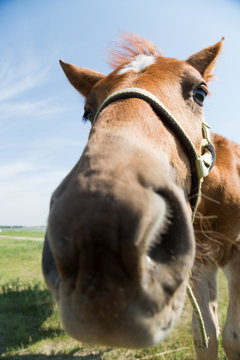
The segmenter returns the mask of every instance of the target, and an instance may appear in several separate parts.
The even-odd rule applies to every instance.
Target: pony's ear
[[[189,64],[198,70],[201,74],[203,78],[207,81],[212,77],[211,72],[214,66],[218,56],[220,53],[223,44],[224,38],[224,36],[219,42],[189,57],[186,61]]]
[[[84,97],[88,97],[90,93],[93,86],[100,80],[105,77],[105,75],[95,71],[83,68],[67,63],[66,63],[61,60],[60,59],[60,64],[65,74],[70,82]]]

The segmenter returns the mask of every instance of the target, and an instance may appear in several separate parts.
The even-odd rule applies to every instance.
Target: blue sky
[[[81,122],[83,110],[83,99],[68,83],[58,63],[59,59],[106,73],[111,70],[105,61],[108,47],[117,39],[120,31],[134,32],[159,45],[164,55],[181,59],[185,59],[190,55],[220,40],[222,36],[226,37],[223,52],[215,68],[216,80],[209,85],[212,95],[206,102],[205,113],[206,120],[211,124],[213,131],[220,133],[240,143],[240,118],[238,114],[239,102],[240,64],[240,2],[232,0],[204,0],[200,1],[156,0],[123,0],[119,1],[107,0],[0,0],[0,196],[0,225],[44,225],[47,221],[49,199],[52,192],[79,159],[88,137],[89,126]]]

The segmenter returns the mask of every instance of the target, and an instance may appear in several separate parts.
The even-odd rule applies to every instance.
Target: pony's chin
[[[184,281],[169,302],[163,306],[156,312],[156,306],[153,301],[153,308],[146,314],[146,309],[142,309],[138,303],[128,304],[127,308],[120,314],[115,314],[110,309],[107,315],[95,313],[90,312],[91,307],[85,304],[85,299],[77,297],[78,300],[76,304],[73,303],[74,296],[61,298],[60,304],[61,316],[65,330],[74,338],[82,342],[86,343],[128,348],[144,348],[156,345],[163,341],[169,335],[179,318],[184,304],[186,288],[187,283]],[[99,305],[99,312],[101,312],[101,302]]]

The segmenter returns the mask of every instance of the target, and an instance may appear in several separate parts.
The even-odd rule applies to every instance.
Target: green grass
[[[28,237],[39,237],[43,238],[44,236],[44,232],[40,231],[31,232],[22,230],[5,230],[1,232],[0,231],[0,236],[11,236]]]
[[[114,349],[82,344],[70,338],[64,331],[61,324],[58,309],[43,281],[41,273],[41,252],[43,243],[39,241],[4,239],[0,238],[0,359],[17,360],[65,360],[69,359],[78,360],[132,360],[136,359],[149,360],[191,360],[195,359],[191,328],[191,306],[187,300],[179,323],[170,336],[160,345],[148,349],[138,350]],[[222,324],[226,315],[226,304],[227,300],[226,281],[221,272],[219,278],[219,285],[220,319]],[[222,349],[220,349],[219,360],[225,359]],[[36,236],[29,232],[27,236]]]
[[[0,239],[0,284],[9,280],[13,280],[19,278],[23,281],[24,280],[30,280],[34,278],[41,279],[41,266],[40,255],[42,248],[42,242],[40,241],[19,240],[7,239]]]

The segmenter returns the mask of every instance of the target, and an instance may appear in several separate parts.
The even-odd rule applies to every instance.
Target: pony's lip
[[[84,311],[84,304],[81,304],[81,297],[76,301],[74,301],[74,295],[63,291],[60,301],[60,308],[63,324],[66,331],[73,337],[80,341],[108,346],[113,346],[135,348],[139,348],[152,346],[157,344],[166,338],[174,326],[180,315],[184,302],[185,297],[181,295],[182,289],[186,287],[186,278],[179,285],[177,290],[171,298],[166,304],[167,310],[154,301],[147,312],[142,308],[141,303],[129,302],[123,312],[114,313],[113,319],[113,323],[109,324],[106,317],[103,326],[102,321],[96,321],[97,313],[93,315],[89,318]],[[76,302],[77,306],[83,307],[83,311],[77,311],[74,302]],[[89,302],[87,298],[83,300],[86,304]]]

